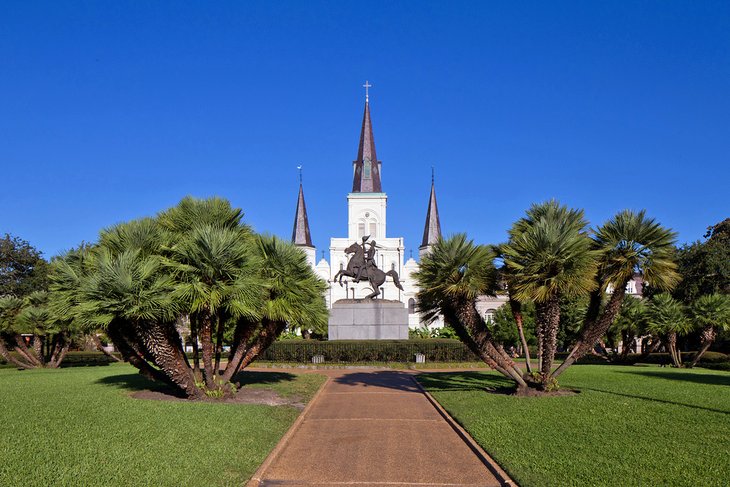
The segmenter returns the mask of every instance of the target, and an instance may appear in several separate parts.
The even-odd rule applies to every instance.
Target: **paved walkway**
[[[329,379],[252,479],[248,486],[372,485],[377,486],[489,486],[512,485],[498,467],[488,467],[491,460],[422,390],[409,372],[386,370],[330,370],[318,371],[328,375]]]

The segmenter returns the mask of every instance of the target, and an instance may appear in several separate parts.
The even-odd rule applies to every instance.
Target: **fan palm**
[[[31,368],[46,367],[57,368],[63,360],[68,350],[70,328],[68,322],[55,320],[48,308],[48,293],[44,291],[36,291],[21,299],[13,297],[0,298],[0,354],[9,362],[21,368]],[[18,355],[14,357],[8,349],[1,334],[14,340],[11,347]],[[27,336],[32,336],[32,347],[30,349],[23,338]]]
[[[591,248],[591,240],[586,232],[587,222],[584,218],[582,210],[570,209],[553,200],[542,204],[532,206],[525,217],[514,224],[509,233],[510,239],[502,248],[505,265],[510,275],[510,295],[519,301],[534,301],[536,308],[538,347],[538,360],[543,386],[547,386],[551,379],[550,375],[556,349],[556,341],[560,318],[560,297],[577,297],[586,295],[595,288],[596,258],[598,253]]]
[[[219,370],[223,336],[229,315],[228,309],[235,306],[237,315],[250,319],[257,319],[256,303],[260,298],[261,283],[255,273],[260,264],[252,252],[251,234],[247,227],[225,227],[205,223],[194,226],[184,234],[178,236],[177,241],[166,249],[164,262],[176,281],[173,295],[190,315],[192,329],[198,332],[202,343],[204,372],[206,385],[209,389],[215,388],[214,377]],[[213,361],[214,343],[213,330],[216,326],[215,343],[215,365]],[[233,297],[236,301],[235,305],[228,301]]]
[[[658,291],[668,291],[674,288],[680,279],[674,258],[676,233],[663,227],[653,219],[646,217],[645,211],[635,212],[624,209],[595,231],[594,248],[600,255],[599,267],[596,277],[596,282],[580,338],[572,348],[568,357],[555,373],[556,376],[581,357],[590,352],[594,345],[609,329],[620,309],[625,296],[626,285],[638,273]],[[607,290],[611,292],[608,302],[602,307],[601,302]]]
[[[681,355],[677,349],[677,337],[688,334],[692,329],[691,321],[687,319],[683,305],[666,292],[652,297],[647,314],[646,323],[647,332],[660,336],[664,342],[673,362],[676,367],[682,367],[682,362]]]
[[[491,332],[478,311],[475,304],[478,296],[486,294],[494,294],[497,288],[497,274],[493,261],[496,255],[489,246],[476,245],[463,234],[458,234],[447,239],[441,239],[433,246],[432,251],[423,258],[418,271],[413,275],[419,287],[417,298],[419,311],[427,323],[434,321],[439,315],[443,315],[448,324],[452,326],[461,340],[478,356],[493,368],[517,383],[518,387],[528,387],[521,372],[509,355],[499,346],[493,342]]]
[[[689,314],[693,322],[693,326],[701,330],[701,350],[695,355],[690,366],[694,367],[716,338],[718,328],[726,330],[730,330],[730,299],[727,295],[715,294],[702,296],[694,301],[689,308]]]
[[[235,347],[231,352],[229,363],[221,379],[228,382],[235,373],[248,365],[278,337],[287,326],[294,328],[314,328],[323,327],[328,317],[324,296],[326,285],[313,271],[306,259],[306,255],[294,245],[272,236],[260,235],[255,238],[255,254],[260,263],[258,276],[263,287],[263,298],[258,309],[258,323],[251,323],[251,314],[234,306],[230,307],[230,314],[239,321],[233,334],[237,336]],[[257,332],[253,341],[254,329]],[[237,299],[235,303],[242,302]]]

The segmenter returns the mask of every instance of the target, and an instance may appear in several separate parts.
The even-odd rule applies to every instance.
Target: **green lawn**
[[[248,480],[299,414],[294,407],[140,400],[129,397],[130,392],[151,386],[131,366],[120,364],[106,367],[73,368],[57,370],[0,370],[0,486],[99,485],[241,485]],[[244,374],[242,378],[247,387],[268,387],[285,396],[296,395],[308,400],[325,380],[324,376],[313,374],[300,375],[272,372]]]
[[[601,366],[574,366],[562,376],[561,385],[582,391],[577,395],[565,397],[525,398],[485,392],[485,388],[499,390],[511,384],[496,373],[479,371],[431,373],[419,376],[419,380],[445,408],[506,471],[522,486],[621,486],[644,485],[648,486],[727,485],[730,477],[730,373],[702,369],[682,370],[655,367]]]

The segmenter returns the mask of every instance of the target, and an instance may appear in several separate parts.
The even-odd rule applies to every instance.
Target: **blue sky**
[[[478,242],[497,243],[531,203],[553,198],[584,209],[592,224],[599,224],[623,208],[642,209],[678,232],[681,243],[701,238],[706,227],[730,216],[730,2],[168,2],[10,2],[0,6],[0,230],[28,239],[49,257],[83,241],[94,241],[100,228],[167,209],[185,195],[226,197],[245,211],[247,221],[259,230],[290,238],[298,185],[297,165],[303,165],[305,192],[314,244],[328,249],[330,236],[346,236],[347,204],[364,102],[363,81],[371,81],[371,106],[378,157],[383,161],[383,188],[388,194],[388,236],[403,236],[416,255],[422,232],[433,165],[444,234],[465,231]]]

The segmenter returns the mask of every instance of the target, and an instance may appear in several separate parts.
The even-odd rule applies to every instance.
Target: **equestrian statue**
[[[375,262],[375,254],[377,247],[375,240],[368,242],[370,235],[362,237],[362,244],[355,242],[344,250],[346,254],[354,254],[349,260],[346,269],[342,269],[335,275],[333,280],[337,280],[342,287],[342,277],[352,277],[354,282],[359,282],[362,280],[368,280],[373,292],[364,299],[374,299],[380,295],[380,287],[384,284],[387,275],[392,277],[396,287],[403,290],[399,280],[399,276],[395,270],[384,272],[378,268]]]

